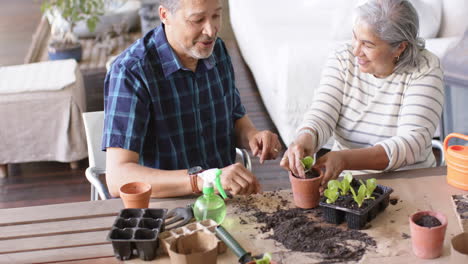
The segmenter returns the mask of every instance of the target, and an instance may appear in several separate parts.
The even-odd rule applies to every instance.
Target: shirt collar
[[[173,73],[181,69],[184,70],[190,70],[183,66],[179,58],[168,42],[165,32],[163,22],[161,25],[155,29],[155,40],[157,49],[160,59],[163,71],[166,78],[167,78]],[[215,66],[216,62],[214,51],[208,58],[199,60],[197,67],[196,72],[203,71],[211,70]],[[202,65],[205,67],[198,67]]]

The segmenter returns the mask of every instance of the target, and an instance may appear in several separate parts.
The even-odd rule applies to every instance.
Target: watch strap
[[[197,176],[199,175],[195,174],[189,174],[191,186],[192,187],[192,191],[194,194],[198,194],[201,193],[200,189],[198,187],[198,181]]]

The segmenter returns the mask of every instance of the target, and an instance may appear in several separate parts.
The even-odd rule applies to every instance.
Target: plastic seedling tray
[[[325,202],[326,198],[322,198],[319,204],[323,211],[323,216],[326,222],[336,224],[340,224],[346,220],[349,229],[361,229],[365,227],[366,223],[372,220],[381,212],[388,206],[390,197],[389,196],[393,191],[393,189],[389,187],[381,185],[377,185],[377,187],[374,191],[373,196],[376,196],[375,200],[367,200],[368,204],[366,207],[353,209],[340,206],[333,204],[329,204]],[[353,199],[349,197],[344,198],[340,197],[339,199]]]
[[[156,252],[159,245],[158,237],[160,233],[164,231],[164,221],[167,213],[167,209],[161,209],[150,208],[146,209],[125,209],[121,210],[114,223],[107,237],[107,240],[112,242],[115,257],[120,260],[127,260],[132,259],[133,251],[136,250],[138,257],[143,260],[153,260],[156,256]]]

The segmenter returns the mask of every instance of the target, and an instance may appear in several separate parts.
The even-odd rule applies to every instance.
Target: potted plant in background
[[[41,11],[46,14],[51,25],[51,37],[48,48],[49,59],[53,60],[73,58],[80,62],[82,55],[82,46],[73,32],[74,28],[79,21],[85,21],[88,28],[91,32],[94,31],[99,20],[99,16],[103,14],[104,0],[45,0],[41,6]]]

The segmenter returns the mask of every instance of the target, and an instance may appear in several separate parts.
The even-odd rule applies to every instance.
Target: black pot
[[[79,62],[82,58],[82,44],[78,43],[74,45],[70,45],[69,47],[59,47],[59,48],[49,45],[48,50],[49,61],[50,60],[59,60],[70,59],[74,59]]]

